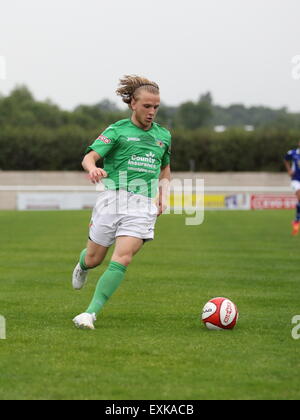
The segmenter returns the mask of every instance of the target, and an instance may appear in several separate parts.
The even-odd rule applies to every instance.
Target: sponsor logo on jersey
[[[145,157],[141,156],[133,155],[131,158],[132,161],[141,162],[153,165],[154,163],[155,165],[155,155],[151,152],[149,153],[147,153]]]
[[[106,144],[110,144],[112,141],[112,140],[108,138],[103,135],[100,135],[97,140],[98,140]]]
[[[128,169],[142,172],[154,173],[157,169],[157,164],[155,154],[151,152],[150,152],[143,156],[132,155],[130,160],[128,162]]]

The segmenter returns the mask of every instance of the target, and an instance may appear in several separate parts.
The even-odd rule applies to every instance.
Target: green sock
[[[85,249],[81,252],[80,256],[79,263],[82,270],[87,271],[89,269],[86,265],[85,262],[85,258],[87,253],[87,249]]]
[[[98,314],[104,305],[117,289],[120,285],[125,276],[126,271],[127,267],[120,264],[116,262],[111,262],[108,268],[100,278],[98,282],[94,296],[86,312],[91,314],[94,313]]]

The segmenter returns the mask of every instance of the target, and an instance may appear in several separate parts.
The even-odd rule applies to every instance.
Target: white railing
[[[91,192],[96,191],[96,186],[44,186],[40,185],[26,186],[0,186],[0,191],[7,192],[24,192],[28,191],[33,192],[44,192],[48,191],[53,192]],[[204,186],[205,192],[211,193],[216,192],[229,192],[252,193],[257,192],[266,193],[287,193],[292,192],[290,187],[282,186]],[[185,192],[197,191],[197,188],[191,187],[189,186],[185,188]],[[177,190],[176,186],[172,188],[175,192]]]

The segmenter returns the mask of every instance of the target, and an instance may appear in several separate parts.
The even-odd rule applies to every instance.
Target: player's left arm
[[[290,177],[292,177],[294,174],[294,170],[293,172],[291,161],[286,159],[285,158],[284,163],[285,167]]]
[[[157,204],[158,208],[158,216],[160,216],[167,209],[167,205],[170,192],[171,172],[171,168],[169,163],[167,166],[161,168],[161,171],[159,179],[159,195]]]

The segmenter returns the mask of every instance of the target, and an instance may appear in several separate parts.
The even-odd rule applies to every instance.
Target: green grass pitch
[[[300,239],[291,237],[289,227],[294,213],[287,211],[244,212],[207,212],[202,226],[185,226],[184,216],[164,216],[159,219],[155,241],[147,245],[136,257],[123,284],[106,306],[98,320],[96,331],[82,331],[75,328],[70,320],[85,309],[93,293],[96,282],[107,264],[90,273],[88,286],[79,293],[71,289],[71,275],[81,250],[85,245],[90,215],[89,211],[77,212],[0,212],[0,314],[5,316],[7,324],[7,340],[0,340],[0,399],[98,399],[102,400],[135,399],[173,399],[177,400],[202,399],[300,399],[300,341],[292,338],[292,318],[300,313],[299,247]],[[199,319],[200,312],[207,301],[215,296],[224,296],[233,300],[238,306],[240,313],[239,323],[233,331],[207,331]]]

